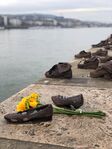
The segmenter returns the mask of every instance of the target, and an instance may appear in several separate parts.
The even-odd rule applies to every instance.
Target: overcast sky
[[[62,15],[66,17],[76,18],[78,19],[96,21],[108,22],[112,22],[112,0],[0,0],[0,13],[37,13],[46,13],[51,14]]]

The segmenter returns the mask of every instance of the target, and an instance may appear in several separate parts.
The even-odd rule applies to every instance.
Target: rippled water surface
[[[105,39],[108,35],[112,33],[112,29],[110,28],[90,28],[86,29],[84,28],[82,29],[42,29],[32,30],[34,29],[26,30],[1,30],[0,33],[0,99],[1,101],[9,97],[13,94],[30,84],[36,81],[44,76],[44,72],[48,69],[54,64],[59,62],[70,61],[73,59],[74,54],[80,51],[81,50],[89,49],[91,45],[91,44],[96,43],[103,39]]]

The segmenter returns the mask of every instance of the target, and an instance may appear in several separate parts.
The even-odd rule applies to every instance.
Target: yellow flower
[[[31,97],[30,96],[29,102],[36,102],[36,99]]]
[[[21,112],[26,110],[25,102],[20,102],[17,106],[16,108],[17,112]]]
[[[20,102],[26,102],[27,98],[25,97],[21,99],[23,100]]]
[[[37,106],[38,102],[34,101],[35,102],[30,102],[29,105],[33,108],[35,108]]]
[[[37,99],[41,96],[37,93],[32,93],[30,96],[32,98]]]
[[[17,112],[21,112],[26,110],[30,108],[30,107],[35,108],[39,103],[40,105],[40,101],[37,99],[41,96],[40,95],[36,93],[33,93],[28,96],[23,98],[22,97],[21,103],[20,101],[16,108]]]

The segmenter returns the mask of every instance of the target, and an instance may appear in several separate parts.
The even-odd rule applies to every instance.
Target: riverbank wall
[[[77,69],[77,65],[81,59],[79,60],[75,59],[70,63],[72,64],[73,78],[69,80],[64,79],[62,80],[58,79],[54,79],[44,78],[40,80],[34,84],[32,84],[16,94],[11,97],[0,103],[0,148],[3,149],[30,149],[28,148],[37,149],[95,149],[112,149],[112,82],[107,80],[101,79],[89,78],[89,74],[91,70],[85,70]],[[11,124],[7,123],[4,119],[4,115],[8,113],[14,112],[17,104],[21,99],[21,97],[26,96],[33,92],[37,92],[41,94],[41,101],[44,103],[48,103],[53,104],[51,100],[51,96],[56,95],[73,96],[71,95],[83,94],[84,98],[84,104],[81,109],[85,111],[92,111],[101,110],[106,113],[106,117],[102,119],[92,118],[83,116],[83,117],[76,116],[56,115],[53,116],[53,120],[51,122],[47,122],[35,123],[31,122],[24,124]],[[91,53],[98,49],[90,49]],[[108,54],[112,56],[112,52],[110,50]]]

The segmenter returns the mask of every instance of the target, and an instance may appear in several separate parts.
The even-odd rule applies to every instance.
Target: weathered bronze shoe
[[[76,109],[83,105],[84,101],[83,95],[81,93],[80,95],[68,97],[65,97],[60,95],[56,96],[52,96],[51,98],[54,104],[59,107],[64,107],[71,108],[72,105],[75,109]]]
[[[30,121],[36,120],[41,121],[47,121],[52,120],[53,110],[53,109],[52,105],[48,104],[48,105],[41,106],[37,108],[32,109],[24,111],[24,112],[13,113],[5,115],[4,117],[8,122],[15,123],[24,123]]]
[[[107,50],[112,50],[112,45],[108,45],[104,47],[106,51]]]
[[[98,67],[95,71],[91,72],[90,71],[90,75],[92,78],[96,78],[103,77],[109,79],[111,79],[112,77],[112,61],[109,61],[107,62],[101,66]]]
[[[91,52],[87,52],[83,50],[83,52],[82,50],[79,54],[75,55],[75,58],[90,58],[91,56]]]
[[[91,54],[94,56],[107,56],[108,52],[109,51],[105,50],[100,49],[95,52]]]
[[[92,57],[89,59],[81,61],[78,65],[78,68],[83,69],[96,69],[98,67],[99,63],[99,61],[97,57]]]
[[[91,72],[90,73],[90,77],[95,78],[104,77],[105,73],[106,75],[107,73],[100,65],[95,71]]]
[[[100,58],[99,59],[101,63],[106,63],[108,61],[112,60],[112,56],[108,56]]]
[[[108,42],[107,40],[103,40],[97,44],[92,45],[92,48],[96,48],[105,46],[109,43]]]
[[[57,78],[64,79],[68,79],[72,78],[72,72],[71,68],[72,66],[68,63],[59,63],[55,65],[50,69],[50,70],[45,73],[45,76],[49,78]]]
[[[110,45],[112,45],[112,34],[105,40],[103,40],[97,44],[92,45],[93,48],[102,47]]]

